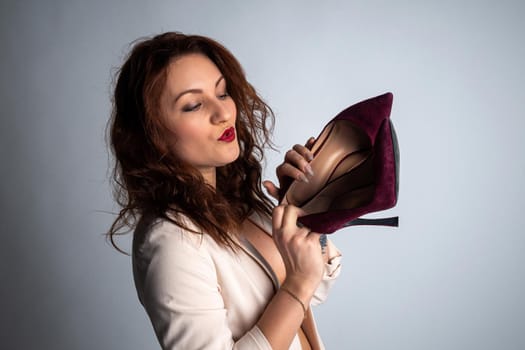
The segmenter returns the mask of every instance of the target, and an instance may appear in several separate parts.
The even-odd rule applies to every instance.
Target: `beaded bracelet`
[[[321,234],[319,238],[320,243],[322,252],[322,254],[324,254],[326,253],[327,239],[327,235],[325,234]]]
[[[305,315],[307,311],[307,307],[306,309],[305,305],[296,295],[286,288],[282,286],[281,287],[280,289],[287,293],[294,299],[298,302],[299,302],[304,312]]]

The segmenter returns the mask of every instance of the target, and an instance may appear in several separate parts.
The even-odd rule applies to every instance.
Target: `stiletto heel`
[[[327,124],[312,147],[314,158],[310,164],[315,174],[308,183],[294,180],[284,192],[282,203],[289,203],[301,207],[307,214],[299,219],[300,223],[317,232],[331,233],[343,227],[358,225],[375,225],[398,226],[398,218],[376,219],[363,219],[359,217],[365,214],[391,208],[397,204],[399,172],[399,153],[397,139],[390,117],[393,96],[390,92],[364,101],[349,107],[340,113]]]
[[[351,221],[344,225],[344,227],[361,225],[374,226],[384,226],[397,227],[399,224],[399,217],[395,216],[397,217],[378,218],[368,219],[362,218],[358,218]]]

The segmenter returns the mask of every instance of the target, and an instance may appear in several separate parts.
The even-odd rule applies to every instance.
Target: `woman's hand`
[[[302,213],[301,209],[291,205],[280,205],[273,209],[272,222],[273,238],[278,249],[282,257],[286,270],[286,278],[283,284],[288,289],[292,290],[305,304],[309,303],[311,297],[321,281],[324,270],[324,260],[321,247],[319,240],[320,234],[312,232],[307,227],[299,227],[297,224],[297,218]]]
[[[273,297],[265,309],[257,324],[273,349],[288,349],[304,320],[306,312],[310,304],[313,295],[321,281],[324,271],[324,263],[321,246],[319,240],[320,234],[312,232],[308,229],[297,225],[297,217],[302,214],[301,209],[292,205],[279,205],[273,209],[272,224],[273,238],[285,265],[286,277],[279,290]]]
[[[276,199],[279,200],[279,194],[280,188],[288,187],[293,180],[308,182],[308,179],[314,174],[309,164],[313,158],[313,154],[310,150],[315,141],[315,137],[310,137],[304,146],[298,144],[294,145],[292,149],[288,150],[285,155],[284,162],[276,168],[276,173],[279,183],[279,188],[272,182],[268,180],[264,181],[263,184],[269,194]]]

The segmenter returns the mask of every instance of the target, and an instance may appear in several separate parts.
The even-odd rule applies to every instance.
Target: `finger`
[[[305,146],[297,144],[293,146],[293,150],[294,150],[298,153],[305,159],[309,162],[313,160],[313,152],[309,151],[311,150]]]
[[[305,216],[303,215],[307,215],[307,212],[300,207],[296,207],[297,209],[297,213],[298,217]]]
[[[287,162],[292,164],[296,164],[298,163],[302,160],[304,160],[304,158],[295,148],[296,146],[300,146],[298,145],[296,145],[286,152],[284,159],[286,163]]]
[[[263,185],[270,196],[277,200],[279,200],[279,188],[272,182],[268,180],[264,181],[263,180]]]
[[[284,163],[277,167],[277,175],[279,178],[290,177],[296,180],[304,182],[309,182],[308,178],[304,172],[289,163]]]
[[[293,149],[288,152],[289,159],[285,159],[285,161],[288,160],[288,162],[294,165],[298,168],[302,170],[303,172],[309,176],[313,176],[313,171],[309,163],[313,159],[313,155],[310,150],[309,150],[304,146],[298,144],[293,146]]]
[[[282,221],[282,227],[284,232],[293,233],[294,235],[302,233],[304,235],[308,234],[309,229],[299,224],[298,223],[297,219],[301,211],[299,208],[293,205],[287,205],[284,210]]]
[[[304,165],[307,165],[313,159],[313,155],[311,151],[303,145],[295,144],[285,155],[285,162],[290,162],[288,163],[294,164],[299,168],[304,168]]]
[[[307,141],[305,145],[305,147],[309,149],[310,150],[311,150],[316,140],[314,137],[310,137]]]
[[[272,229],[274,233],[280,231],[282,227],[283,216],[284,212],[284,207],[286,207],[282,205],[278,205],[273,209],[272,214]]]

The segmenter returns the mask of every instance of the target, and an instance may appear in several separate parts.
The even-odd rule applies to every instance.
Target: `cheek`
[[[199,144],[203,142],[203,129],[200,125],[195,125],[192,123],[184,123],[186,124],[177,125],[177,127],[170,130],[171,137],[172,141],[171,143],[173,151],[180,157],[183,158],[189,153],[193,153],[194,149],[200,149]]]
[[[178,133],[175,141],[179,146],[177,147],[189,151],[190,151],[201,144],[205,141],[203,134],[202,129],[196,128],[185,128],[184,130],[180,130],[180,133]]]
[[[236,120],[237,112],[237,110],[235,102],[234,103],[233,99],[229,99],[228,109],[229,109],[231,115],[233,116],[234,120]]]

